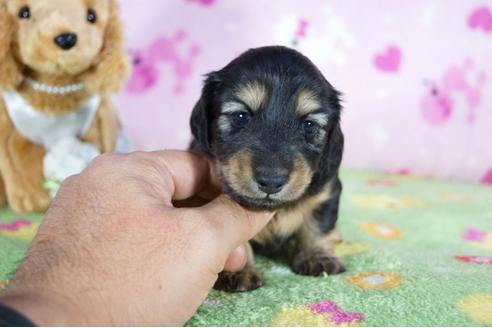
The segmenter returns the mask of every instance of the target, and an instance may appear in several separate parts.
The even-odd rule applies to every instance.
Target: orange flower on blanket
[[[364,289],[387,289],[395,287],[401,283],[402,279],[398,274],[393,273],[363,272],[346,278],[347,282]]]
[[[472,319],[482,324],[488,325],[492,325],[492,294],[484,293],[477,293],[465,297],[457,302],[456,307]]]
[[[471,197],[467,194],[465,194],[457,192],[442,192],[441,195],[441,197],[449,201],[459,203],[470,203],[471,199]]]
[[[397,239],[403,239],[403,235],[394,225],[387,223],[383,223],[370,221],[362,224],[360,226],[361,229],[370,233],[377,237],[384,239],[392,240]]]
[[[389,209],[398,210],[402,208],[417,207],[423,207],[428,205],[425,202],[417,199],[406,197],[397,197],[385,195],[353,195],[351,198],[352,203],[360,207],[372,209]]]
[[[9,223],[4,223],[0,224],[0,235],[6,235],[6,236],[19,238],[26,241],[31,241],[34,237],[37,231],[39,225],[30,221],[23,219],[17,219]]]

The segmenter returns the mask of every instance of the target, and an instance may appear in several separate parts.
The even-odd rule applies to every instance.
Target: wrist
[[[8,291],[0,297],[0,302],[15,311],[24,316],[38,326],[88,326],[94,319],[86,315],[86,311],[67,300],[54,295],[50,295],[42,291],[38,290],[34,292],[28,291]]]

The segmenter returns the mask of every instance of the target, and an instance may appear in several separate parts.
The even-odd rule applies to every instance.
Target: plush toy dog
[[[44,211],[50,204],[50,195],[42,184],[48,180],[62,180],[69,175],[77,173],[93,158],[101,152],[114,150],[119,129],[119,121],[107,95],[121,88],[128,66],[123,41],[121,25],[114,0],[0,0],[0,206],[7,201],[12,209],[17,212]]]

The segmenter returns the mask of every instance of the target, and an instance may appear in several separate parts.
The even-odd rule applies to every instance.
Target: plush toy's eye
[[[95,24],[97,20],[97,16],[95,11],[92,9],[88,9],[87,16],[87,21],[91,23],[91,24]]]
[[[19,14],[19,18],[24,19],[28,19],[31,17],[30,8],[28,6],[24,6],[20,9]]]
[[[232,124],[236,127],[242,127],[249,123],[249,122],[251,119],[251,115],[247,112],[237,112],[232,114],[231,115],[231,120]]]
[[[316,132],[318,128],[318,124],[316,122],[309,120],[305,120],[303,123],[303,129],[306,135],[311,135]]]

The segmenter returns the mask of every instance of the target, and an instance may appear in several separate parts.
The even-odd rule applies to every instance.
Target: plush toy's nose
[[[54,40],[55,44],[59,47],[64,50],[68,50],[72,48],[76,45],[77,41],[77,35],[73,33],[64,33],[55,37]]]

